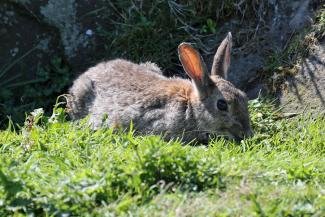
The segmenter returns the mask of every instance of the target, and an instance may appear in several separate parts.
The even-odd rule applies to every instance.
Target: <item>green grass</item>
[[[157,136],[134,136],[132,132],[114,132],[110,129],[93,132],[87,127],[86,120],[76,123],[65,121],[63,109],[56,107],[51,118],[43,116],[39,110],[26,119],[25,126],[15,132],[11,122],[7,130],[0,132],[0,216],[114,216],[118,215],[135,216],[325,216],[325,118],[300,117],[290,120],[282,119],[269,101],[255,100],[250,102],[254,130],[256,134],[253,138],[245,140],[238,144],[222,140],[210,142],[209,146],[188,146],[176,141],[166,142]]]

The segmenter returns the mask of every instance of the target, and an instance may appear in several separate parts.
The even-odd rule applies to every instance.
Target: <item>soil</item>
[[[290,113],[297,113],[302,114],[311,113],[315,115],[321,114],[325,114],[325,40],[318,45],[309,57],[305,59],[301,62],[300,67],[297,74],[293,77],[288,78],[285,83],[285,88],[278,94],[280,106],[283,107],[283,112]]]

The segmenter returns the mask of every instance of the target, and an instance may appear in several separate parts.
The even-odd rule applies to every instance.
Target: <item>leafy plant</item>
[[[215,22],[211,19],[207,19],[206,24],[204,24],[201,30],[202,33],[211,33],[215,34],[217,31],[217,26]]]
[[[42,67],[38,67],[38,71],[36,73],[36,79],[24,82],[7,81],[4,85],[0,86],[0,126],[7,124],[8,116],[12,118],[17,123],[22,123],[25,118],[25,112],[29,112],[38,107],[43,107],[47,112],[51,110],[57,96],[61,94],[71,83],[72,74],[70,69],[61,57],[53,57],[50,63],[46,66]],[[20,98],[16,97],[19,94]]]

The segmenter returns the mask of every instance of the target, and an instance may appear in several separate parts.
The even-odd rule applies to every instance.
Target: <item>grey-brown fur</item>
[[[179,138],[186,142],[196,139],[201,142],[207,142],[209,135],[223,135],[233,138],[241,138],[252,135],[247,108],[247,99],[244,93],[237,89],[233,85],[216,74],[208,76],[209,83],[205,91],[206,97],[202,98],[200,93],[202,89],[198,88],[195,81],[186,79],[164,77],[156,64],[151,63],[137,64],[121,59],[117,59],[98,64],[88,70],[76,79],[69,92],[71,96],[68,101],[69,114],[73,120],[82,118],[90,114],[90,123],[94,129],[101,127],[129,127],[131,120],[135,130],[142,134],[162,134],[166,139]],[[228,111],[219,111],[216,105],[217,99],[225,99],[229,107]],[[231,43],[231,35],[228,35],[225,43]],[[214,66],[219,68],[228,67]]]

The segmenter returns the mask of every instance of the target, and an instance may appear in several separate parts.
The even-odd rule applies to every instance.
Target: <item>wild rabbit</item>
[[[132,120],[135,131],[144,134],[156,134],[163,135],[165,139],[179,138],[185,142],[195,141],[206,143],[210,136],[223,136],[238,140],[252,135],[247,105],[247,98],[244,92],[237,89],[230,82],[225,80],[230,63],[231,43],[232,37],[229,32],[227,36],[223,41],[216,52],[210,76],[200,54],[188,43],[179,44],[178,50],[179,58],[185,71],[191,79],[169,78],[163,76],[159,68],[154,63],[136,64],[122,59],[118,59],[100,63],[79,76],[75,81],[69,92],[68,107],[70,117],[74,120],[90,115],[90,123],[94,129],[101,127],[129,127]]]

